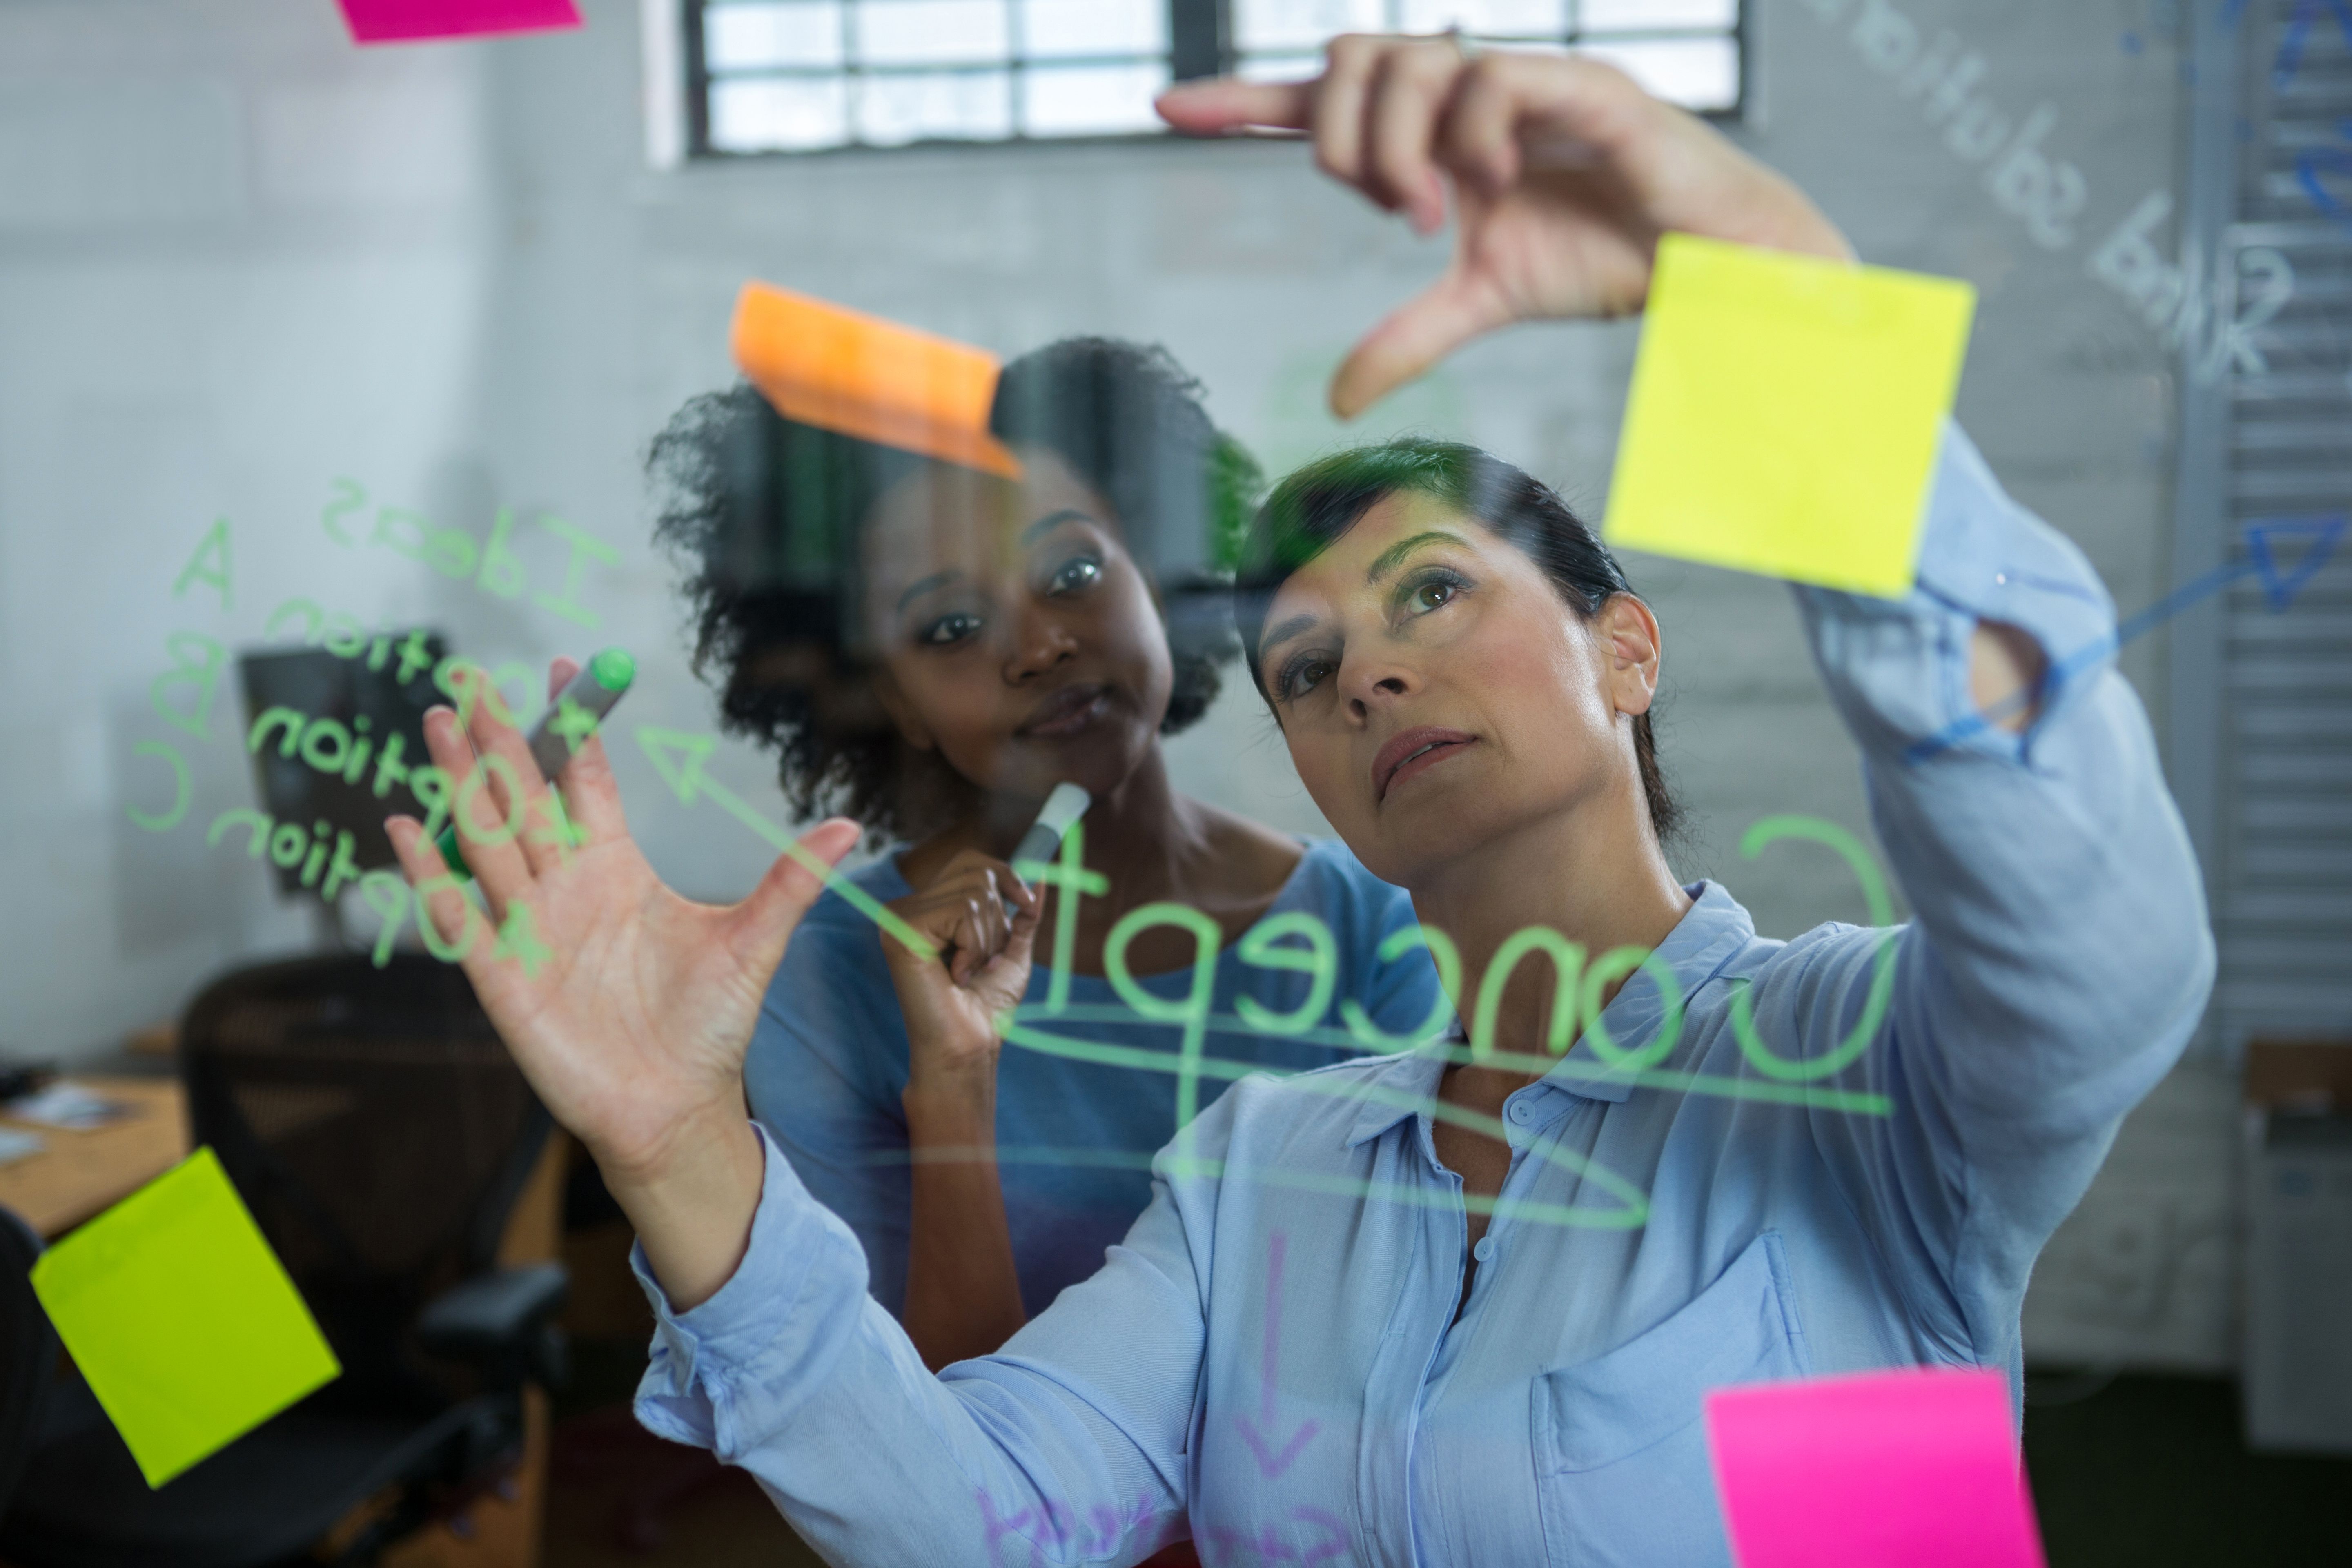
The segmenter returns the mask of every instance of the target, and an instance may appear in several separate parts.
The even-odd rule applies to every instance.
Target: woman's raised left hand
[[[1697,117],[1650,96],[1621,71],[1594,59],[1497,49],[1472,55],[1449,36],[1346,36],[1330,42],[1324,75],[1307,82],[1271,84],[1223,79],[1181,84],[1160,96],[1159,110],[1178,132],[1206,136],[1265,127],[1309,133],[1319,167],[1431,235],[1444,224],[1450,183],[1459,227],[1456,253],[1444,275],[1372,329],[1344,361],[1329,389],[1333,410],[1349,418],[1482,333],[1523,320],[1623,316],[1643,308],[1658,237],[1667,230],[1851,260],[1846,239],[1792,183],[1741,151]]]

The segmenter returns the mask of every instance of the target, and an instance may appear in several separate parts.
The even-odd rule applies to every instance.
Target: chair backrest
[[[345,1369],[340,1394],[375,1401],[394,1390],[424,1399],[448,1394],[415,1355],[407,1333],[425,1300],[460,1279],[490,1267],[509,1214],[543,1145],[550,1121],[482,1011],[462,971],[421,953],[397,953],[380,970],[363,955],[310,958],[246,969],[218,978],[188,1008],[179,1047],[194,1142],[211,1145],[306,1300]]]
[[[46,1392],[57,1368],[58,1342],[48,1318],[34,1293],[28,1274],[43,1248],[39,1238],[17,1215],[0,1207],[0,1515],[5,1515],[13,1491],[39,1434]]]

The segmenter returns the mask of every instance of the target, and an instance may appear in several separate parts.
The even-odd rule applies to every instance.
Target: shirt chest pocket
[[[1702,1418],[1705,1393],[1727,1384],[1802,1376],[1811,1369],[1779,1235],[1767,1231],[1696,1299],[1653,1329],[1591,1361],[1540,1374],[1533,1381],[1531,1417],[1536,1480],[1550,1568],[1677,1568],[1729,1564],[1729,1552],[1716,1498]]]

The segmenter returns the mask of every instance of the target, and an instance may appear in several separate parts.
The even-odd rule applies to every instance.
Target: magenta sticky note
[[[339,0],[356,43],[373,44],[580,27],[583,23],[574,0]]]
[[[2008,1381],[2000,1372],[1972,1369],[1908,1369],[1901,1371],[1720,1389],[1706,1396],[1706,1415],[1719,1496],[1738,1568],[2045,1568],[2014,1432]]]

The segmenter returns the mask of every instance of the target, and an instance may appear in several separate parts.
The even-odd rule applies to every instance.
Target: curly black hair
[[[656,537],[684,563],[696,630],[694,668],[719,685],[722,728],[776,750],[785,794],[803,815],[838,809],[880,837],[908,838],[937,828],[969,797],[971,787],[932,753],[908,746],[872,690],[870,654],[858,621],[856,531],[882,493],[931,459],[783,418],[747,383],[688,400],[650,446],[646,465],[657,494]],[[1160,731],[1171,735],[1200,719],[1219,691],[1219,666],[1235,652],[1225,588],[1264,479],[1255,458],[1208,418],[1200,385],[1160,347],[1090,337],[1064,340],[1006,363],[999,378],[989,425],[1000,440],[1054,450],[1108,503],[1129,547],[1159,592],[1173,666],[1173,689]]]

